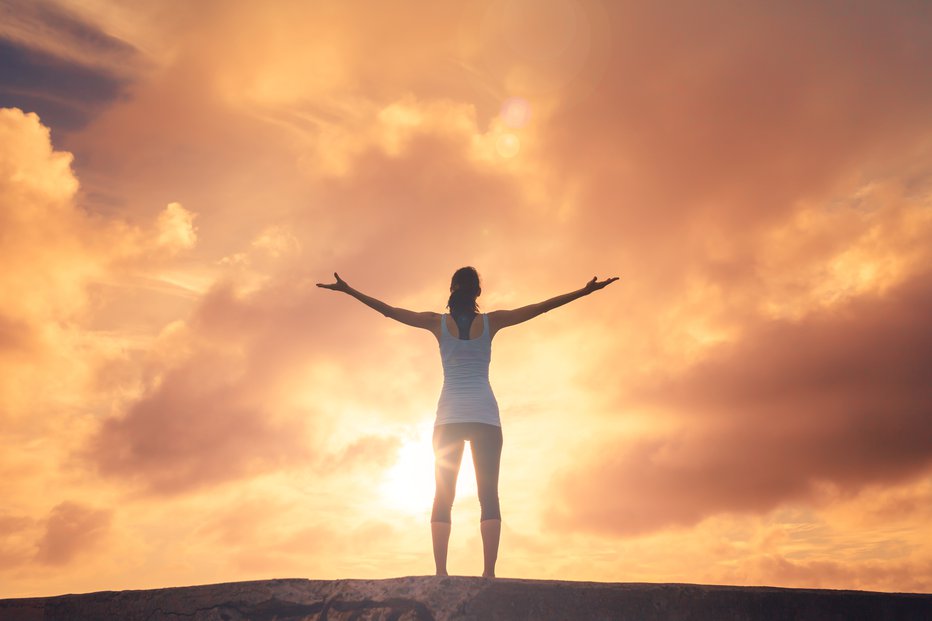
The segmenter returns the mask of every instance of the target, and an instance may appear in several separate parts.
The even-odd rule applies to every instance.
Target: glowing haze
[[[442,311],[454,269],[473,264],[483,277],[482,310],[516,307],[580,288],[594,275],[622,277],[611,287],[497,335],[490,377],[502,411],[505,442],[500,492],[504,519],[499,575],[507,577],[780,585],[908,591],[932,591],[932,13],[922,2],[628,2],[509,0],[472,2],[0,1],[0,293],[0,598],[278,577],[361,578],[433,573],[428,523],[432,488],[430,432],[442,378],[436,342],[430,334],[390,321],[346,296],[314,287],[337,272],[359,290],[406,309]],[[450,572],[476,576],[481,570],[477,499],[467,460],[455,507]]]

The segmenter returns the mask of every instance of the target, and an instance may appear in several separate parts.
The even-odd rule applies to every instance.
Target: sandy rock
[[[823,620],[932,620],[932,594],[894,594],[877,592],[663,584],[600,583],[425,576],[378,580],[344,580],[326,581],[283,579],[170,588],[0,600],[0,621],[179,621],[502,621],[521,620],[536,621],[579,620],[656,621]]]

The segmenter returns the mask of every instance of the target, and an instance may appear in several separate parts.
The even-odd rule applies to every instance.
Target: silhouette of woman
[[[405,324],[430,331],[438,339],[445,378],[438,404],[433,436],[436,489],[431,518],[433,549],[437,575],[447,575],[446,563],[451,527],[451,510],[465,441],[470,441],[481,508],[480,527],[484,557],[483,577],[494,577],[501,529],[498,484],[502,437],[498,406],[490,385],[488,375],[491,356],[491,340],[499,330],[518,324],[603,288],[619,278],[614,277],[601,281],[594,277],[581,289],[513,310],[502,310],[481,314],[481,322],[473,321],[480,314],[476,300],[481,293],[479,275],[473,267],[462,267],[452,277],[448,302],[449,315],[432,312],[417,312],[394,307],[353,289],[335,272],[336,283],[316,286],[346,293],[386,316]]]

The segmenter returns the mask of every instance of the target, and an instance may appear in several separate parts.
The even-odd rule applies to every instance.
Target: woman
[[[479,322],[473,320],[480,315],[476,300],[482,292],[478,274],[473,267],[462,267],[452,277],[448,306],[450,315],[431,312],[417,312],[393,307],[353,289],[335,273],[336,283],[316,286],[346,293],[386,316],[408,325],[431,331],[439,342],[444,374],[444,381],[438,405],[433,437],[436,489],[431,518],[433,549],[437,575],[447,575],[446,564],[451,525],[451,513],[456,483],[465,441],[469,440],[476,472],[478,493],[481,507],[480,530],[483,543],[484,565],[483,577],[493,577],[498,553],[501,525],[498,492],[498,484],[502,437],[498,406],[488,379],[492,339],[500,329],[518,324],[605,287],[618,277],[598,281],[595,276],[581,289],[517,309],[495,311],[482,315]]]

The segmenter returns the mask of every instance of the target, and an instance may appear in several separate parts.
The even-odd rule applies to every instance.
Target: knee
[[[434,498],[431,516],[431,522],[442,522],[451,523],[451,517],[452,507],[455,495],[455,488],[447,488],[438,486]]]
[[[431,522],[436,522],[451,523],[452,504],[445,502],[438,498],[435,498],[431,514]]]

